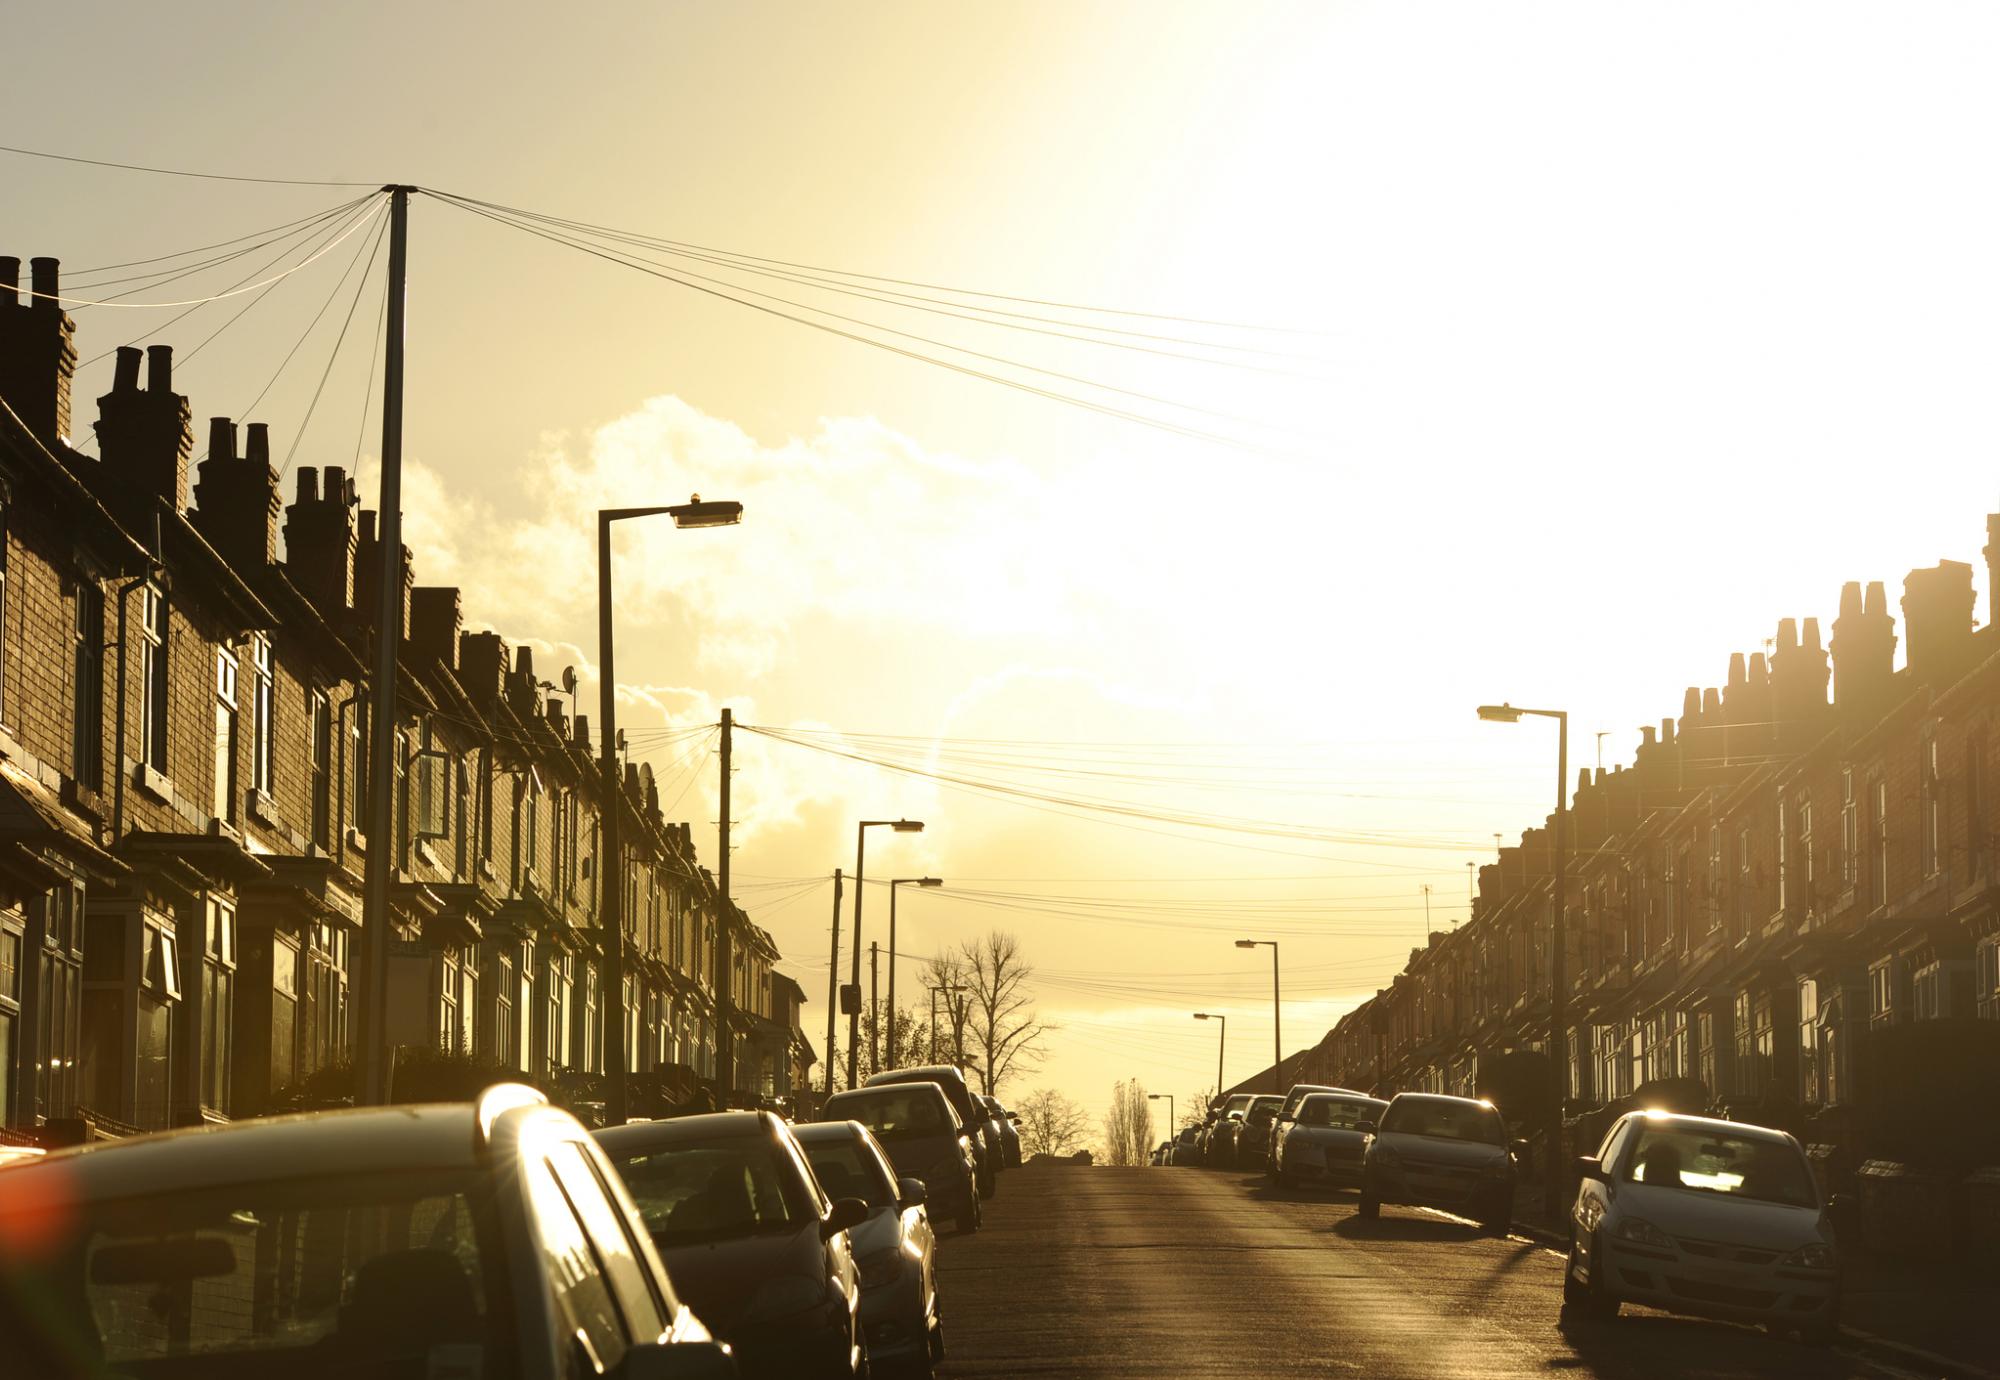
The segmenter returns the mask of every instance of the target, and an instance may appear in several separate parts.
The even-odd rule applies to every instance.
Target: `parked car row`
[[[499,1085],[472,1104],[360,1109],[241,1121],[0,1160],[0,1351],[35,1376],[418,1376],[619,1377],[623,1380],[929,1376],[945,1351],[933,1215],[973,1232],[1001,1171],[1019,1161],[1018,1132],[997,1100],[973,1097],[956,1067],[894,1070],[828,1099],[820,1121],[796,1126],[770,1111],[732,1111],[588,1131],[529,1087]]]

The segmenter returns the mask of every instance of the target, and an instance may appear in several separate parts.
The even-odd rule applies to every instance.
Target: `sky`
[[[681,257],[671,264],[873,324],[798,316],[1171,425],[1151,427],[919,361],[650,276],[421,195],[411,209],[406,525],[420,583],[462,585],[470,621],[534,646],[543,676],[574,664],[596,719],[592,510],[705,496],[744,502],[741,527],[699,534],[634,523],[617,544],[620,719],[713,859],[717,777],[711,742],[659,733],[733,714],[796,741],[738,733],[734,787],[739,898],[776,937],[822,1044],[832,869],[853,869],[855,820],[911,815],[925,833],[871,835],[864,939],[886,940],[887,876],[943,876],[898,902],[905,1005],[922,955],[999,926],[1019,935],[1051,1033],[1043,1066],[1002,1093],[1054,1086],[1100,1115],[1121,1077],[1188,1099],[1215,1081],[1216,1027],[1191,1012],[1227,1013],[1226,1082],[1269,1063],[1269,951],[1237,951],[1233,937],[1280,940],[1288,1052],[1389,979],[1415,943],[1466,915],[1468,868],[1552,806],[1549,729],[1477,724],[1472,707],[1498,698],[1570,710],[1575,765],[1628,760],[1638,732],[1772,637],[1779,617],[1833,617],[1840,585],[1979,554],[1995,478],[1999,193],[1992,177],[2000,14],[1973,4],[605,4],[586,7],[79,3],[12,15],[0,120],[8,144],[90,158],[261,177],[403,183],[738,255],[875,275],[861,284],[1009,311],[1157,354],[920,312]],[[165,330],[196,415],[269,421],[278,453],[373,472],[380,434],[367,401],[380,290],[369,225],[266,295],[210,304]],[[165,177],[0,154],[0,253],[60,256],[68,274],[220,241],[328,209],[366,190]],[[184,309],[86,307],[78,318],[80,421],[109,382],[107,352]],[[798,746],[798,740],[1123,811],[1002,798]],[[213,276],[137,294],[172,301]]]

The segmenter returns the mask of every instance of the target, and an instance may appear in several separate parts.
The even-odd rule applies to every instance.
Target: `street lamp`
[[[864,869],[866,828],[875,827],[890,827],[897,833],[921,832],[924,828],[922,821],[896,820],[860,820],[857,831],[857,852],[851,985],[858,994],[860,986],[860,953],[865,876]],[[859,1001],[849,1018],[849,1039],[847,1074],[849,1088],[857,1086]]]
[[[628,1112],[626,1014],[624,984],[624,932],[620,910],[623,897],[623,872],[619,859],[624,790],[618,763],[612,605],[611,526],[615,521],[669,513],[678,528],[700,528],[733,525],[741,521],[742,503],[732,501],[704,502],[697,493],[687,504],[636,508],[599,509],[597,534],[600,697],[599,729],[603,803],[600,925],[605,946],[607,1118],[612,1125],[625,1123]],[[727,985],[726,977],[717,990],[718,1025],[723,1031],[723,1096],[725,1104],[729,1089],[726,1025]],[[726,854],[719,862],[724,912],[721,933],[727,935],[728,863]]]
[[[1169,1119],[1168,1140],[1174,1139],[1178,1132],[1175,1114],[1174,1095],[1168,1094],[1147,1094],[1147,1099],[1151,1101],[1163,1099],[1169,1101]]]
[[[1221,1023],[1218,1047],[1218,1068],[1216,1088],[1216,1096],[1218,1100],[1223,1096],[1223,1063],[1226,1044],[1226,1015],[1206,1013],[1193,1013],[1193,1018],[1201,1020],[1215,1020]]]
[[[1273,952],[1274,1052],[1274,1064],[1273,1068],[1274,1090],[1282,1094],[1287,1090],[1282,1082],[1282,1059],[1280,1029],[1281,1008],[1279,974],[1279,944],[1275,941],[1240,939],[1234,942],[1239,949],[1253,949],[1260,946],[1270,946]]]
[[[916,878],[895,878],[890,881],[891,907],[889,938],[888,1029],[887,1041],[890,1059],[897,1058],[896,1031],[897,1008],[896,1003],[897,928],[896,889],[902,885],[913,884],[928,888],[942,886],[942,879],[927,876]],[[871,1063],[878,1063],[871,1048]]]
[[[1523,715],[1551,718],[1558,724],[1558,757],[1551,922],[1551,984],[1549,1041],[1553,1090],[1552,1121],[1547,1142],[1547,1209],[1552,1211],[1559,1204],[1564,1191],[1565,1169],[1560,1151],[1563,1109],[1567,1093],[1567,1047],[1565,978],[1567,813],[1567,736],[1568,716],[1567,711],[1516,707],[1504,702],[1499,705],[1478,706],[1477,717],[1486,722],[1517,723]]]

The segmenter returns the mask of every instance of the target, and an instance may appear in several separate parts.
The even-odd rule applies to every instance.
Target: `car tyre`
[[[1616,1318],[1620,1306],[1618,1300],[1604,1288],[1601,1269],[1594,1269],[1588,1282],[1582,1282],[1575,1278],[1579,1254],[1573,1229],[1565,1267],[1563,1286],[1563,1308],[1575,1315],[1595,1321],[1609,1321]],[[1601,1262],[1602,1254],[1594,1248],[1592,1257]]]
[[[1483,1229],[1490,1233],[1504,1237],[1511,1231],[1513,1203],[1512,1194],[1508,1193],[1496,1197],[1490,1207],[1489,1212],[1480,1218]]]
[[[982,1224],[982,1213],[977,1193],[968,1185],[965,1206],[961,1208],[956,1217],[957,1232],[962,1235],[978,1232]]]
[[[1380,1200],[1364,1187],[1360,1191],[1356,1208],[1356,1217],[1365,1221],[1373,1221],[1378,1219],[1380,1214]]]
[[[1800,1329],[1801,1341],[1808,1346],[1822,1349],[1832,1346],[1837,1339],[1840,1328],[1840,1311],[1838,1295],[1824,1317]]]
[[[982,1199],[990,1199],[995,1195],[997,1185],[996,1177],[991,1170],[982,1170],[978,1179],[978,1196]]]

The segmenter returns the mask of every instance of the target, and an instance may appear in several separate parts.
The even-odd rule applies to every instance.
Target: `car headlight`
[[[1814,1241],[1790,1253],[1780,1261],[1780,1265],[1819,1270],[1831,1270],[1837,1267],[1837,1254],[1832,1244]]]
[[[800,1275],[784,1275],[767,1281],[758,1288],[745,1312],[745,1317],[752,1319],[777,1319],[819,1307],[825,1301],[825,1288],[820,1280]]]
[[[1624,1217],[1614,1226],[1614,1235],[1622,1239],[1669,1250],[1678,1250],[1677,1244],[1672,1237],[1645,1219],[1636,1217]]]
[[[860,1282],[863,1289],[874,1289],[893,1284],[900,1276],[903,1268],[904,1254],[899,1248],[888,1248],[857,1259]]]

